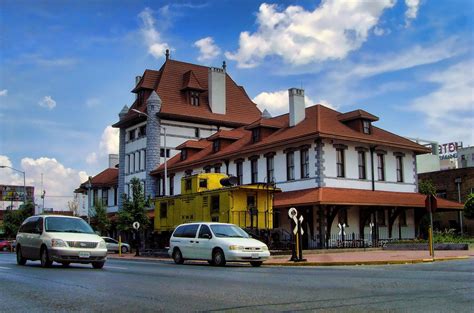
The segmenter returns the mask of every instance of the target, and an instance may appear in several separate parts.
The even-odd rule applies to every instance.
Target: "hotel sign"
[[[457,152],[459,148],[462,148],[462,142],[449,142],[451,143],[447,143],[441,144],[439,146],[439,156],[440,160],[447,159],[457,158]]]

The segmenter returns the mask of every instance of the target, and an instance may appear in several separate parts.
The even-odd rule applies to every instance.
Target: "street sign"
[[[136,223],[135,221],[132,225],[135,230],[138,230],[140,226],[140,223],[136,221]]]
[[[303,235],[304,233],[304,231],[302,227],[301,226],[304,219],[302,215],[299,217],[300,227],[300,234]]]
[[[370,231],[370,235],[372,235],[372,231],[375,224],[372,222],[369,223]]]
[[[297,211],[296,208],[293,207],[289,209],[288,213],[289,217],[293,219],[295,215],[296,216],[297,215]]]
[[[339,223],[338,222],[338,227],[340,230],[339,229],[339,234],[340,236],[343,232],[344,236],[346,235],[345,230],[346,225],[344,222],[342,225]]]
[[[432,212],[434,213],[437,209],[437,200],[435,196],[433,195],[427,195],[426,199],[425,200],[425,207],[428,212]]]

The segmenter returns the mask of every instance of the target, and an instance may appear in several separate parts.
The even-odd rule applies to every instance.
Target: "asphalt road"
[[[17,266],[13,254],[0,253],[0,312],[67,312],[71,311],[94,312],[220,311],[243,312],[305,311],[348,312],[474,312],[474,259],[468,260],[406,265],[343,267],[268,267],[254,268],[244,265],[231,265],[220,269],[206,264],[178,265],[167,263],[109,260],[103,270],[95,270],[89,265],[73,265],[69,268],[62,268],[59,264],[47,269],[40,268],[39,262],[28,262],[26,266]]]

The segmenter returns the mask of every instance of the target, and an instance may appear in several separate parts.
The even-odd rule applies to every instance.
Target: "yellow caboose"
[[[262,183],[234,186],[235,177],[229,177],[225,174],[215,173],[202,173],[184,177],[181,181],[181,195],[161,197],[155,198],[155,211],[154,228],[156,233],[170,232],[180,224],[188,222],[208,221],[232,223],[244,228],[259,230],[268,230],[273,228],[273,194],[281,190],[269,184]]]

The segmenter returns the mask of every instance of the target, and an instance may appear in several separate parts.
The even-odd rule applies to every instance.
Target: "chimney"
[[[119,119],[122,120],[127,114],[129,110],[128,106],[126,105],[124,105],[124,106],[120,112],[119,115]]]
[[[116,168],[118,166],[119,162],[119,158],[118,154],[109,154],[109,168]]]
[[[296,88],[291,88],[288,90],[289,96],[289,126],[292,127],[296,125],[305,119],[305,107],[304,90]]]
[[[142,77],[140,76],[136,76],[135,79],[135,87],[137,86],[140,81]],[[138,99],[138,93],[136,93],[136,99]]]
[[[225,86],[226,74],[225,69],[220,68],[210,67],[208,73],[208,84],[209,104],[212,112],[219,114],[226,114],[226,84]]]

